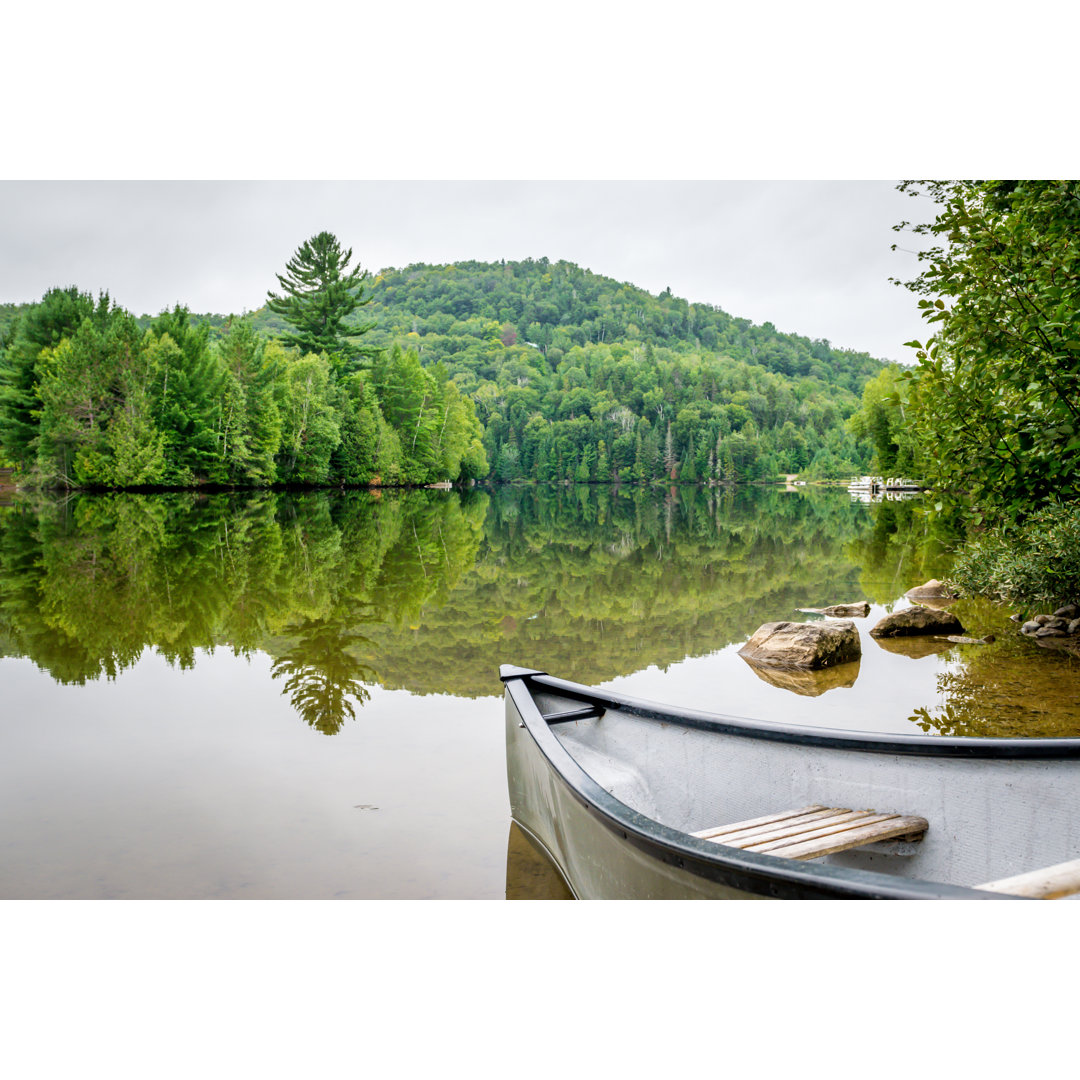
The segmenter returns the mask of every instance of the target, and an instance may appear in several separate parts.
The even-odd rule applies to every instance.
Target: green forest
[[[908,369],[885,368],[866,384],[860,411],[852,418],[851,429],[874,443],[873,467],[882,473],[909,472],[934,489],[929,507],[966,538],[949,576],[964,593],[1052,607],[1080,599],[1080,180],[1024,181],[906,181],[899,188],[909,196],[930,204],[935,218],[928,224],[897,223],[896,229],[921,241],[921,272],[904,286],[912,292],[928,326],[925,340],[909,342],[917,362]]]
[[[406,486],[488,479],[502,482],[689,483],[772,482],[792,472],[806,479],[840,479],[863,472],[914,477],[935,492],[928,507],[967,539],[952,574],[966,592],[1048,604],[1080,594],[1080,181],[909,181],[899,190],[931,203],[933,222],[895,227],[918,236],[920,273],[905,285],[927,321],[926,340],[909,342],[915,362],[905,367],[732,316],[714,306],[643,290],[567,262],[541,259],[364,270],[330,232],[302,243],[259,309],[237,316],[193,313],[183,306],[137,318],[104,295],[95,298],[73,286],[53,288],[35,304],[0,307],[0,464],[15,468],[21,486],[54,488],[255,487],[275,485]]]
[[[859,410],[865,383],[887,369],[871,357],[730,316],[715,306],[689,303],[666,290],[658,296],[563,261],[477,262],[362,272],[332,234],[322,233],[301,245],[263,307],[239,317],[192,313],[181,305],[155,316],[135,317],[104,296],[95,299],[74,286],[52,289],[36,304],[0,308],[0,455],[31,486],[79,488],[307,485],[414,485],[445,481],[706,482],[773,481],[786,472],[813,478],[843,478],[867,468],[874,450],[873,433],[849,419]]]
[[[439,364],[423,366],[414,350],[355,347],[341,332],[341,320],[363,304],[363,274],[347,269],[352,255],[326,232],[303,245],[280,280],[285,296],[270,294],[269,307],[283,313],[291,332],[270,336],[258,331],[250,319],[236,318],[217,328],[180,306],[142,322],[103,295],[95,299],[73,287],[52,289],[37,303],[7,314],[0,358],[0,453],[30,487],[123,489],[156,487],[304,485],[418,485],[485,476],[489,470],[474,409]]]

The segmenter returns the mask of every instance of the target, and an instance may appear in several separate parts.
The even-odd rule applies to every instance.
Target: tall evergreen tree
[[[42,349],[56,347],[62,338],[72,336],[86,318],[96,315],[99,325],[107,319],[110,308],[108,296],[104,294],[96,307],[92,297],[73,286],[66,289],[54,288],[47,291],[41,301],[27,309],[11,328],[6,343],[0,343],[0,447],[15,464],[26,464],[34,459],[33,444],[37,436],[41,403],[37,388],[41,375],[38,364]]]
[[[324,231],[304,242],[287,264],[285,274],[276,274],[284,295],[268,292],[268,308],[283,317],[296,329],[295,333],[284,335],[285,340],[307,353],[325,352],[332,358],[340,358],[335,366],[355,367],[358,359],[371,358],[378,350],[354,344],[347,339],[359,337],[375,326],[373,320],[346,328],[343,321],[355,311],[371,302],[363,294],[367,271],[361,271],[359,264],[349,270],[352,249],[343,250],[334,234]]]

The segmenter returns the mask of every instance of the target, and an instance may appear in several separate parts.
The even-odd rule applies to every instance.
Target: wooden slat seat
[[[1003,893],[1035,899],[1055,899],[1080,893],[1080,858],[1007,878],[975,886],[981,890]]]
[[[811,806],[694,832],[693,836],[728,846],[795,859],[810,859],[884,840],[894,839],[919,840],[929,826],[925,818],[888,813],[880,814],[872,810],[855,811],[845,808],[831,808],[816,804]]]

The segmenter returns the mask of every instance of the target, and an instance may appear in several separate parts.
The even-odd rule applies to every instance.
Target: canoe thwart
[[[1055,899],[1080,893],[1080,859],[1077,859],[976,886],[980,890],[1003,893],[1035,899]]]
[[[926,819],[920,817],[845,808],[831,808],[815,804],[801,808],[698,831],[692,836],[728,846],[795,859],[810,859],[889,839],[920,840],[928,827]]]

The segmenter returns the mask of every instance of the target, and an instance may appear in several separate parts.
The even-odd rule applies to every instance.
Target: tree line
[[[340,318],[362,303],[359,275],[346,268],[352,252],[342,252],[333,236],[323,233],[300,248],[283,281],[285,297],[270,296],[296,330],[282,341],[265,337],[245,318],[231,318],[218,334],[180,305],[144,325],[104,294],[96,299],[74,287],[52,289],[8,324],[0,353],[0,453],[33,484],[45,487],[88,488],[186,487],[205,484],[256,486],[275,484],[422,484],[480,477],[489,471],[474,408],[439,365],[422,366],[415,350],[359,348],[340,332]]]
[[[486,477],[500,481],[666,483],[771,481],[788,472],[811,478],[842,478],[868,469],[874,448],[873,435],[847,421],[858,410],[863,387],[883,366],[868,356],[729,316],[711,305],[690,304],[665,290],[658,296],[567,263],[546,260],[408,267],[371,276],[355,267],[332,234],[323,233],[300,246],[264,307],[241,318],[193,314],[184,309],[129,322],[119,360],[81,324],[86,317],[102,336],[112,315],[73,290],[53,290],[38,306],[10,315],[0,365],[0,452],[47,483],[117,486],[162,483],[413,483]],[[104,381],[97,390],[80,384],[77,373],[95,370]]]

